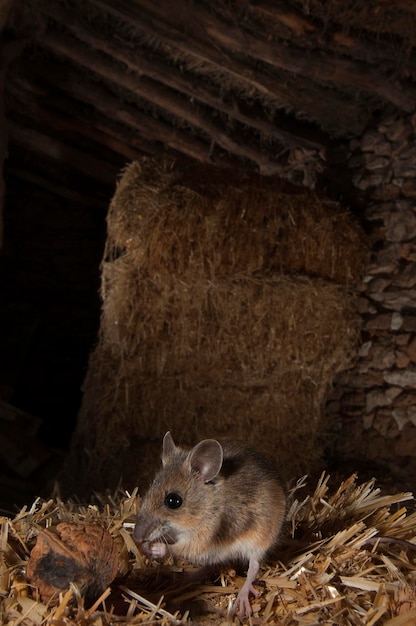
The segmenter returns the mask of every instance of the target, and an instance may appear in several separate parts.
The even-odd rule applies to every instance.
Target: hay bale
[[[88,447],[88,476],[99,489],[109,485],[95,480],[101,476],[113,483],[123,474],[124,485],[133,476],[136,484],[156,467],[162,434],[169,428],[179,442],[191,444],[205,436],[229,435],[249,441],[254,447],[276,456],[289,475],[310,470],[322,452],[320,437],[326,428],[323,418],[323,401],[336,373],[347,366],[354,352],[360,324],[349,289],[360,275],[366,250],[362,232],[346,212],[312,194],[289,191],[276,182],[235,175],[230,179],[205,167],[182,169],[175,163],[149,159],[129,165],[120,181],[108,213],[108,236],[102,268],[102,315],[98,346],[92,354],[70,464],[72,474],[80,446]],[[152,470],[142,459],[154,456]],[[77,457],[84,473],[86,459]],[[148,444],[157,441],[154,455]]]

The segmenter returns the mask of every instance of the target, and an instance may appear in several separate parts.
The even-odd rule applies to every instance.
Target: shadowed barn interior
[[[167,0],[5,0],[0,8],[1,56],[0,156],[2,167],[0,186],[0,508],[9,517],[39,496],[103,501],[104,493],[126,488],[130,495],[113,516],[128,523],[134,507],[130,494],[143,492],[158,466],[163,435],[170,429],[176,441],[190,445],[205,437],[232,435],[277,459],[287,482],[308,474],[318,485],[307,504],[294,501],[288,516],[311,539],[313,510],[329,498],[321,472],[330,472],[335,480],[335,508],[348,501],[345,517],[357,533],[363,533],[361,511],[351,509],[354,497],[389,508],[416,490],[416,9],[412,1],[260,0],[245,2]],[[367,625],[400,615],[399,605],[416,612],[414,594],[394,592],[384,604],[383,588],[366,582],[365,591],[378,593],[365,606]],[[406,494],[378,501],[369,482],[362,492],[350,475],[367,482],[374,478],[389,492]],[[412,544],[411,516],[395,538]],[[70,505],[50,518],[66,524],[74,513]],[[374,511],[371,518],[377,528],[397,522]],[[320,511],[327,538],[340,529]],[[76,512],[83,524],[96,522],[92,513]],[[56,536],[45,535],[42,546],[56,546]],[[58,541],[76,536],[65,527]],[[272,600],[262,614],[273,620]],[[368,547],[371,538],[364,533],[357,542]],[[18,540],[30,549],[31,533]],[[127,552],[135,549],[124,534]]]

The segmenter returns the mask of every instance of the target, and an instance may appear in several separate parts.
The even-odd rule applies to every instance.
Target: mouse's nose
[[[133,537],[136,542],[141,543],[145,542],[150,540],[152,533],[158,525],[157,521],[153,518],[149,518],[148,516],[143,514],[139,514],[136,520],[135,529],[134,527]]]

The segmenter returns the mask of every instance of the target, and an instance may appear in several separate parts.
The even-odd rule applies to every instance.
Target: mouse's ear
[[[208,482],[214,479],[221,469],[223,461],[223,450],[221,444],[217,441],[212,439],[208,439],[200,442],[191,450],[188,456],[192,471],[196,472],[202,482]]]
[[[165,464],[168,459],[172,456],[177,448],[175,444],[171,434],[169,430],[164,436],[163,440],[162,459],[162,463]]]

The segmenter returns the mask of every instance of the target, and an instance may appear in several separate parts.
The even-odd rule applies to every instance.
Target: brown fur
[[[285,496],[277,470],[273,464],[260,455],[233,441],[227,440],[205,440],[189,451],[175,445],[168,432],[164,440],[163,465],[143,499],[136,523],[134,536],[151,554],[153,545],[169,544],[167,551],[194,564],[211,565],[233,561],[260,561],[278,542],[285,512]],[[176,494],[182,498],[182,505],[175,509],[167,508],[164,498],[171,493]]]

